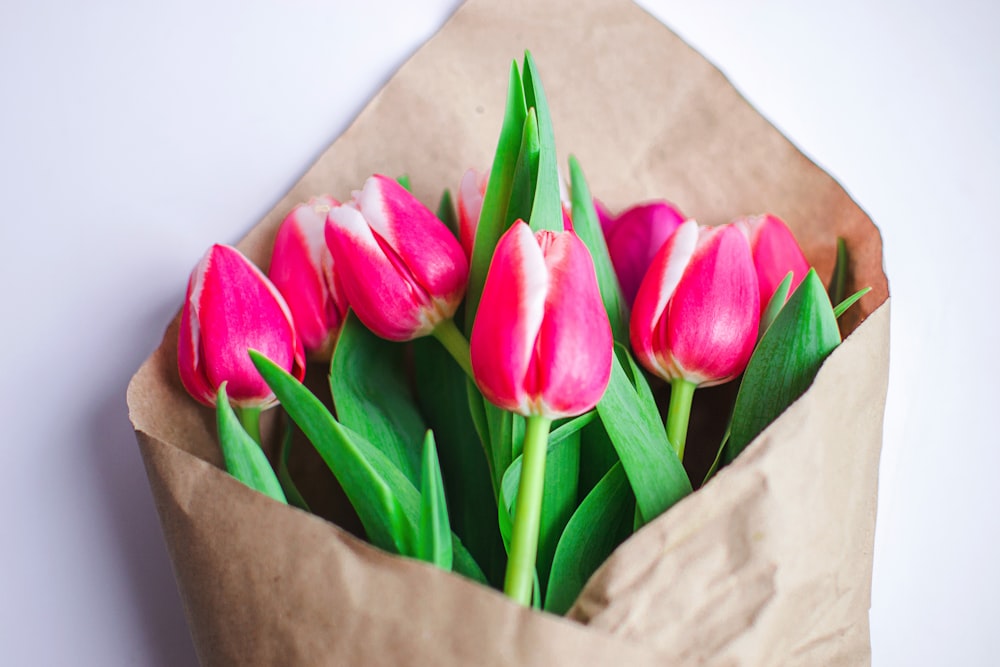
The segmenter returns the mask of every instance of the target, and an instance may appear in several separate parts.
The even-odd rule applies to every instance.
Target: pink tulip
[[[404,341],[430,334],[439,323],[452,317],[464,294],[468,272],[468,262],[461,246],[445,225],[429,210],[395,181],[379,174],[368,179],[361,192],[355,192],[352,201],[330,210],[326,227],[326,239],[348,302],[361,321],[376,334],[389,340]]]
[[[522,414],[551,418],[582,414],[596,405],[609,382],[613,344],[609,322],[603,307],[591,256],[582,241],[572,232],[532,232],[526,223],[518,221],[500,239],[487,275],[470,342],[473,373],[483,394],[497,406]]]
[[[658,251],[684,219],[681,213],[672,205],[664,201],[656,201],[637,205],[623,212],[604,226],[605,236],[612,262],[627,304],[631,307],[643,278]]]
[[[254,366],[248,354],[248,349],[257,350],[301,380],[305,372],[304,354],[288,307],[279,292],[263,273],[235,248],[219,244],[212,246],[193,271],[188,284],[187,295],[182,311],[178,342],[178,368],[183,385],[195,399],[206,405],[214,405],[218,388],[224,381],[231,404],[243,408],[267,408],[276,402],[275,397]]]
[[[615,221],[615,217],[604,204],[595,198],[593,201],[597,216],[603,233],[606,238]]]
[[[325,228],[328,211],[340,203],[330,196],[320,196],[295,207],[284,220],[276,235],[269,273],[270,279],[285,298],[306,351],[319,360],[329,360],[348,306],[334,269],[333,259],[325,240]]]
[[[781,219],[770,214],[741,219],[739,222],[747,225],[753,257],[759,284],[760,308],[762,313],[776,289],[789,271],[793,272],[793,278],[789,292],[789,296],[804,278],[810,267],[791,231]]]
[[[734,378],[744,370],[756,341],[759,316],[759,293],[749,243],[742,226],[699,227],[695,221],[689,220],[678,227],[657,254],[639,288],[633,307],[630,325],[631,341],[636,356],[647,369],[665,380],[683,379],[697,386],[709,386],[722,383]]]
[[[466,256],[471,258],[474,247],[475,235],[489,178],[489,173],[482,173],[470,168],[463,176],[458,190],[457,203],[459,230],[459,239]]]

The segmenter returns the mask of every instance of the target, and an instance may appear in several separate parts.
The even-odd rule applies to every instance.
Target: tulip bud
[[[183,385],[194,398],[205,405],[215,405],[217,389],[224,381],[231,404],[243,408],[266,408],[276,403],[276,398],[256,369],[247,353],[249,349],[257,350],[301,380],[305,372],[304,352],[287,305],[279,292],[263,273],[235,248],[218,244],[211,247],[191,274],[181,317],[178,344],[178,368]]]
[[[535,415],[553,418],[582,414],[596,405],[606,388],[610,375],[613,343],[608,319],[602,303],[592,259],[584,243],[572,232],[531,231],[527,224],[518,221],[501,237],[489,269],[470,341],[473,374],[485,397],[498,406],[525,416]]]
[[[640,286],[633,306],[630,327],[631,342],[636,356],[647,369],[665,380],[683,379],[697,386],[710,386],[731,380],[744,370],[756,341],[759,317],[759,292],[748,239],[742,226],[699,227],[695,221],[689,220],[679,226],[657,254]]]
[[[486,190],[488,185],[489,173],[482,173],[470,168],[463,176],[458,190],[457,203],[459,230],[459,239],[467,258],[471,257],[474,248],[475,236]]]
[[[361,322],[379,336],[393,341],[405,341],[429,334],[441,322],[452,317],[464,294],[468,273],[468,262],[460,244],[440,220],[396,181],[379,174],[368,179],[361,192],[355,192],[352,201],[332,209],[327,218],[326,237],[347,300]]]
[[[791,231],[781,219],[771,214],[746,218],[739,221],[747,226],[759,285],[760,307],[763,312],[779,284],[790,271],[794,274],[788,294],[791,295],[804,278],[810,267]]]
[[[325,228],[328,211],[340,204],[333,197],[321,196],[297,206],[286,216],[276,235],[268,276],[286,300],[305,350],[318,360],[329,360],[348,306],[334,269],[333,259],[325,240]]]
[[[614,218],[603,226],[609,253],[627,305],[631,307],[643,278],[657,252],[684,219],[680,212],[672,205],[663,201],[635,205]]]

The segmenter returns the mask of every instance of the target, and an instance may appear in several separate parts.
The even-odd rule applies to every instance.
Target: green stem
[[[683,461],[691,407],[693,395],[696,388],[695,384],[681,378],[676,378],[671,381],[671,391],[666,426],[667,437],[677,453],[679,459]]]
[[[524,606],[530,606],[535,575],[535,567],[540,528],[546,454],[551,419],[541,416],[531,416],[527,419],[522,458],[522,467],[515,507],[509,555],[504,586],[504,593]]]
[[[258,408],[237,408],[235,410],[244,429],[258,444],[261,444],[260,423],[259,424],[261,410]]]
[[[450,318],[439,323],[431,333],[452,356],[469,378],[473,378],[471,363],[469,344],[465,337],[456,326],[453,319]]]

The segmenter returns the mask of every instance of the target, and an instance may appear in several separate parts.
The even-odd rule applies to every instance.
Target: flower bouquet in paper
[[[618,192],[587,141],[563,164],[555,145],[558,92],[528,55],[509,69],[489,170],[388,153],[326,179],[344,158],[366,149],[356,132],[337,160],[328,154],[239,248],[215,244],[193,270],[178,322],[130,387],[130,403],[201,659],[218,664],[424,664],[664,663],[808,664],[865,657],[873,484],[884,382],[884,331],[871,313],[885,298],[885,281],[864,241],[870,226],[849,200],[828,195],[833,223],[808,219],[804,202],[821,190],[764,185],[762,192],[802,192],[761,205],[737,177],[733,185],[740,207],[711,204],[712,171],[693,172],[656,190]],[[469,31],[490,10],[469,4],[437,39]],[[874,340],[860,345],[841,341],[864,318]],[[872,381],[846,385],[849,365],[869,364]],[[392,118],[391,85],[375,109]],[[720,150],[715,137],[706,136],[705,154]]]

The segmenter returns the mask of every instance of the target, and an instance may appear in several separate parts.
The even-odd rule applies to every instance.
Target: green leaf
[[[865,287],[845,299],[834,308],[834,314],[837,319],[848,309],[865,295],[871,291],[871,287]]]
[[[293,430],[290,424],[285,423],[279,457],[279,462],[277,474],[280,484],[290,504],[306,511],[311,511],[306,501],[299,491],[290,473],[289,462],[292,446],[292,438]]]
[[[525,431],[525,418],[502,409],[486,401],[485,406],[489,437],[494,458],[493,470],[502,475],[521,452]]]
[[[277,477],[259,444],[246,432],[229,402],[224,382],[217,392],[216,416],[218,435],[227,471],[235,478],[249,487],[282,503],[287,502]]]
[[[628,322],[625,312],[624,298],[611,260],[610,255],[587,182],[576,158],[570,155],[569,161],[571,188],[573,226],[575,232],[589,249],[594,263],[598,283],[603,303],[608,316],[615,342],[627,345],[629,341]]]
[[[434,434],[448,500],[452,528],[483,568],[492,584],[502,586],[506,554],[502,544],[496,518],[496,498],[489,462],[469,411],[470,392],[474,392],[482,410],[482,398],[475,386],[467,387],[471,382],[437,341],[429,337],[414,341],[413,359],[416,390],[419,406]]]
[[[465,331],[470,334],[485,280],[496,244],[506,229],[507,209],[511,193],[514,173],[520,150],[525,119],[527,114],[520,72],[516,63],[511,63],[506,109],[477,228],[473,254],[470,263],[469,281],[466,296]]]
[[[587,496],[573,514],[558,543],[551,570],[545,602],[545,610],[558,614],[566,614],[591,576],[619,545],[631,534],[635,503],[633,495],[621,463],[616,463]]]
[[[416,406],[403,365],[404,346],[379,338],[365,327],[351,311],[344,322],[332,359],[329,380],[335,408],[339,421],[375,445],[417,486],[420,482],[421,455],[420,448],[426,426]]]
[[[634,493],[641,515],[645,522],[650,521],[692,491],[691,483],[681,463],[667,438],[648,384],[626,349],[617,344],[609,385],[597,408],[599,416],[617,452]]]
[[[536,569],[543,591],[548,579],[548,574],[559,538],[577,505],[580,462],[580,431],[595,419],[596,413],[591,411],[566,422],[550,432],[546,453],[546,462],[542,504],[542,514],[536,563]],[[501,487],[504,507],[509,511],[506,517],[501,516],[501,523],[505,523],[512,517],[521,475],[522,457],[518,454],[504,473]],[[508,531],[506,541],[510,542]]]
[[[532,214],[538,170],[540,152],[537,119],[535,109],[529,109],[524,125],[521,144],[514,173],[510,198],[504,227],[505,229],[518,220],[530,221]]]
[[[448,228],[457,239],[459,236],[459,225],[456,211],[452,196],[449,189],[444,189],[436,211],[436,215]]]
[[[599,419],[595,419],[581,431],[581,461],[579,491],[578,501],[582,501],[619,459],[605,428]]]
[[[384,453],[359,434],[338,422],[318,398],[292,376],[259,353],[251,350],[250,355],[255,366],[291,417],[313,445],[340,484],[359,517],[369,539],[374,545],[391,552],[415,557],[420,511],[420,494],[417,488]],[[458,538],[452,533],[455,572],[485,583],[485,576]]]
[[[422,463],[422,476],[420,500],[420,514],[417,557],[424,561],[432,563],[447,571],[452,569],[453,557],[450,524],[442,476],[434,440],[433,433],[428,431],[424,441]]]
[[[835,304],[841,302],[844,298],[846,291],[849,257],[845,239],[837,237],[837,250],[834,270],[827,290],[830,302]]]
[[[773,322],[784,305],[787,300],[794,274],[790,270],[779,284],[762,314],[759,325],[758,341],[767,329]]]
[[[405,189],[410,192],[412,192],[412,187],[410,179],[407,174],[403,174],[396,179],[399,184]]]
[[[537,127],[539,154],[533,204],[530,215],[530,226],[534,231],[547,230],[562,232],[564,227],[555,141],[550,112],[538,72],[533,57],[526,50],[523,68],[524,94],[526,105],[529,110],[533,108],[537,117]]]
[[[729,437],[723,453],[723,463],[729,463],[762,431],[809,387],[824,360],[841,341],[835,316],[824,287],[814,269],[811,269],[759,342],[747,366],[735,403]]]

